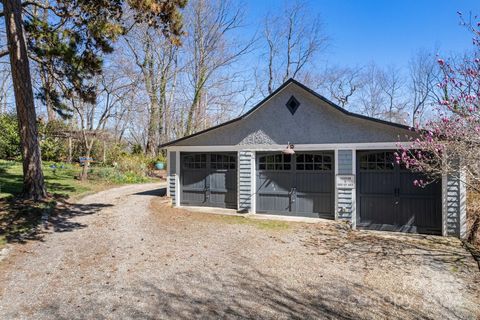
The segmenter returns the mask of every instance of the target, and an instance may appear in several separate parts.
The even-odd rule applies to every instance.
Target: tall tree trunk
[[[147,140],[146,151],[147,155],[155,156],[157,148],[158,124],[159,104],[155,96],[151,101],[151,107],[149,117],[149,122],[147,136]]]
[[[23,30],[22,17],[22,9],[21,0],[9,0],[3,2],[9,51],[12,76],[21,143],[22,156],[23,160],[23,197],[29,199],[40,200],[47,196],[41,164],[41,156],[39,144],[33,93],[29,63]]]
[[[145,83],[148,94],[149,94],[150,104],[149,122],[147,136],[146,154],[148,155],[155,156],[156,154],[158,143],[158,135],[159,103],[157,96],[156,76],[153,63],[153,59],[150,53],[146,58],[146,63],[147,69],[145,73]]]
[[[50,122],[56,119],[56,113],[53,106],[53,102],[48,92],[50,92],[52,88],[51,80],[46,69],[42,68],[42,70],[40,70],[40,80],[41,78],[42,85],[47,93],[45,97],[45,106],[46,106],[48,122]]]
[[[159,138],[158,143],[161,144],[167,141],[165,127],[166,110],[167,98],[167,80],[165,73],[162,76],[160,80],[160,86],[159,91],[160,99],[158,117],[159,115],[158,124],[158,136]]]

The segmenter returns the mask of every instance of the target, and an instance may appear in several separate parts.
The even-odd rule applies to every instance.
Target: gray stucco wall
[[[354,195],[353,196],[354,189],[342,189],[338,188],[337,191],[337,198],[338,210],[336,215],[338,219],[346,220],[350,220],[352,219]],[[338,174],[353,174],[353,150],[338,150]]]
[[[254,156],[254,153],[247,151],[242,151],[238,153],[238,158],[239,166],[238,164],[239,176],[238,182],[239,204],[238,212],[246,213],[251,211],[252,201],[251,202],[252,196],[252,160]]]
[[[176,190],[175,186],[176,180],[176,162],[177,152],[173,151],[170,154],[169,164],[168,171],[168,185],[170,196],[172,200],[173,205],[175,205],[176,195]]]
[[[446,181],[444,181],[443,196],[444,214],[446,215],[444,218],[444,228],[446,235],[458,237],[462,239],[466,237],[466,187],[462,173],[457,173],[448,175]]]
[[[288,142],[296,144],[349,143],[382,142],[395,142],[401,140],[408,141],[404,135],[412,135],[410,131],[396,127],[347,115],[343,113],[294,83],[291,83],[267,101],[259,108],[245,118],[194,137],[174,143],[178,146],[201,145],[205,146],[214,145],[233,145],[276,144],[284,145]],[[301,103],[293,116],[285,105],[292,95]]]

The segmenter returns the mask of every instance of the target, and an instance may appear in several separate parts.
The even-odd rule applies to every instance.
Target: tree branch
[[[9,52],[9,49],[5,49],[5,50],[0,51],[0,58],[1,58],[9,54],[10,50]]]

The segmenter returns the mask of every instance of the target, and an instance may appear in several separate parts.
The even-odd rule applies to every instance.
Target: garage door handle
[[[292,188],[289,193],[290,197],[290,201],[291,203],[295,202],[296,198],[295,200],[296,196],[296,188]]]

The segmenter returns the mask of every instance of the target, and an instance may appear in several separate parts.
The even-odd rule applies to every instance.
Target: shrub
[[[18,132],[18,125],[16,116],[13,114],[0,114],[0,159],[16,159],[20,158],[20,138]]]
[[[39,125],[40,145],[42,153],[42,159],[45,161],[54,161],[58,162],[65,161],[68,156],[68,139],[67,139],[61,135],[64,132],[69,129],[68,125],[61,120],[52,120],[47,123],[40,121]]]
[[[139,144],[135,144],[132,146],[132,150],[131,154],[134,155],[139,155],[143,153],[143,149],[141,145]]]
[[[112,177],[111,180],[112,181],[116,183],[138,183],[147,182],[148,178],[144,176],[139,175],[133,172],[128,172],[122,173],[117,171]]]

